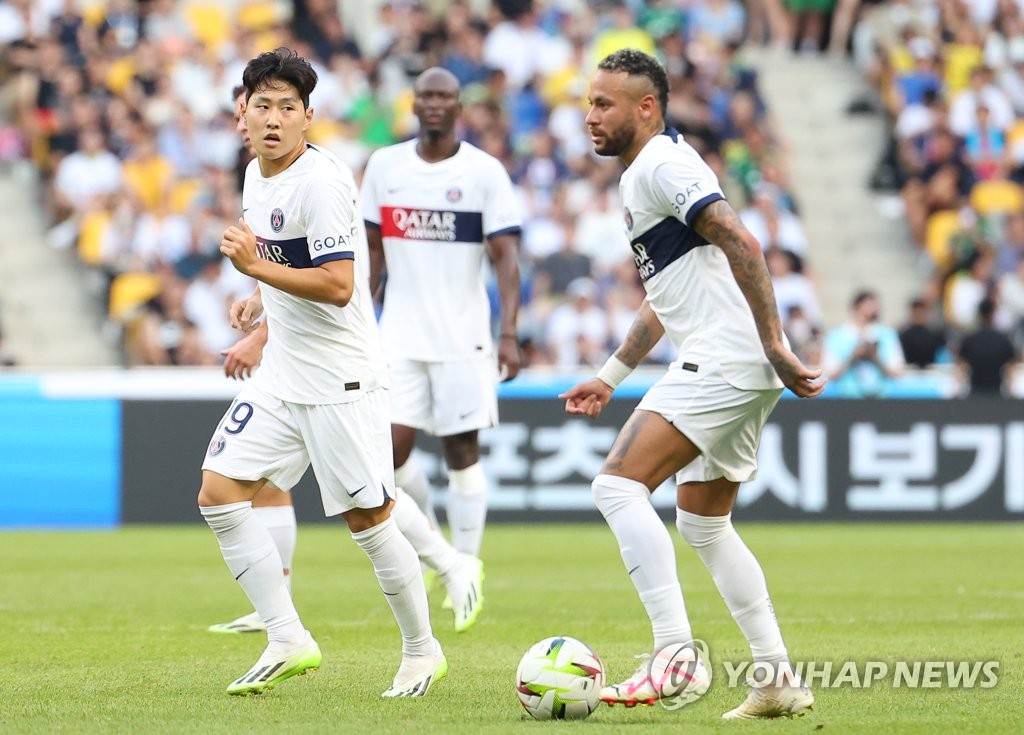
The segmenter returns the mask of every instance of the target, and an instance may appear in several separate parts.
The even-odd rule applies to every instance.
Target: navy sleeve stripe
[[[683,222],[672,216],[664,219],[656,225],[631,241],[635,261],[642,280],[646,281],[686,254],[695,249],[710,244],[697,231],[686,226]]]
[[[523,229],[519,226],[510,226],[485,235],[488,239],[505,235],[520,235]]]
[[[354,251],[341,251],[343,252],[332,253],[321,256],[319,256],[312,260],[312,264],[316,267],[325,263],[340,260],[354,260]]]
[[[364,220],[364,226],[368,229],[373,229],[378,231],[382,228],[379,222],[375,222],[365,219]]]
[[[724,196],[720,193],[714,192],[704,197],[693,204],[688,211],[686,217],[686,221],[687,225],[691,225],[696,216],[706,207],[715,201],[724,200]]]

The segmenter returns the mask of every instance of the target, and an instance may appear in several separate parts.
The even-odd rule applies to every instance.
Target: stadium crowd
[[[853,58],[878,91],[883,111],[891,121],[891,140],[872,183],[878,188],[898,192],[913,243],[920,249],[925,277],[901,336],[907,361],[923,366],[940,359],[943,349],[950,349],[971,370],[973,390],[998,391],[1002,368],[1018,360],[1024,336],[1024,161],[1024,8],[1012,0],[900,0],[861,6],[849,47]]]
[[[336,0],[143,1],[9,0],[0,3],[0,43],[4,44],[0,160],[30,158],[42,173],[51,246],[74,249],[96,277],[96,289],[131,365],[218,364],[221,352],[237,338],[226,322],[226,304],[251,288],[217,253],[221,232],[238,217],[240,173],[247,160],[236,130],[233,92],[246,61],[263,50],[286,44],[313,60],[321,80],[311,102],[317,113],[309,139],[332,150],[359,172],[372,150],[413,136],[411,79],[432,64],[454,71],[463,86],[462,137],[506,163],[526,215],[522,244],[523,302],[519,333],[526,365],[599,365],[622,338],[643,295],[625,235],[616,183],[619,163],[594,156],[584,125],[588,74],[603,55],[629,45],[658,55],[671,80],[669,121],[695,145],[719,177],[728,198],[764,248],[787,333],[804,361],[842,366],[867,359],[888,374],[907,361],[924,367],[958,352],[959,337],[975,328],[984,299],[992,301],[995,332],[1019,340],[1024,300],[1024,217],[1018,184],[1024,170],[1024,97],[1017,72],[1024,63],[1024,35],[1016,3],[902,0],[887,4],[840,3],[835,22],[855,24],[849,38],[854,58],[875,81],[895,122],[891,161],[914,237],[934,259],[935,271],[890,366],[855,339],[850,354],[826,352],[850,340],[826,336],[811,269],[813,257],[790,186],[786,157],[753,69],[742,59],[745,41],[809,49],[832,9],[829,2],[655,1],[496,2],[392,0],[381,5],[371,33],[357,36],[347,28]],[[938,329],[929,308],[944,303],[944,327]],[[667,342],[651,352],[653,362],[671,359]]]
[[[219,232],[237,217],[239,170],[244,161],[235,127],[232,90],[247,59],[264,49],[287,44],[314,61],[321,80],[311,104],[319,114],[310,138],[337,152],[358,172],[373,149],[413,135],[410,82],[417,73],[437,63],[454,71],[464,87],[463,137],[506,163],[527,216],[523,239],[524,304],[520,335],[530,364],[599,365],[623,335],[643,294],[627,247],[616,185],[618,162],[594,157],[583,123],[587,75],[598,59],[618,47],[635,46],[661,55],[673,79],[671,121],[702,149],[749,226],[776,256],[773,268],[794,306],[813,322],[820,314],[813,289],[801,271],[808,246],[787,185],[784,154],[771,128],[755,75],[735,54],[745,31],[743,6],[732,0],[685,8],[671,3],[578,5],[573,12],[512,2],[476,15],[465,1],[448,4],[442,16],[413,1],[384,4],[372,38],[360,45],[346,29],[334,0],[296,2],[289,17],[266,3],[242,3],[232,15],[215,4],[109,1],[81,13],[76,2],[6,3],[4,11],[25,16],[19,37],[7,20],[9,84],[14,85],[16,124],[5,129],[9,155],[29,154],[45,174],[52,245],[73,247],[100,274],[111,320],[121,326],[131,364],[212,364],[235,338],[226,322],[224,304],[250,287],[218,257]],[[653,359],[668,360],[667,344]]]

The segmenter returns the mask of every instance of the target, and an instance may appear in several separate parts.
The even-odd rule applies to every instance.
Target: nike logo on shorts
[[[360,488],[354,492],[348,493],[346,490],[346,492],[350,498],[354,497],[367,487],[366,485],[365,485]]]

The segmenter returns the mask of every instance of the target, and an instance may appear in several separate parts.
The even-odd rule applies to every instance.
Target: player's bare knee
[[[460,434],[443,437],[442,441],[446,462],[450,469],[458,470],[465,469],[479,462],[479,443],[477,430]]]
[[[393,466],[397,468],[401,467],[407,463],[415,446],[416,430],[410,427],[398,424],[392,424],[391,427],[393,458]]]
[[[217,483],[210,481],[205,476],[199,490],[197,500],[199,507],[209,507],[226,504],[221,500],[215,484]]]
[[[393,501],[388,500],[382,505],[376,508],[364,509],[366,508],[356,508],[341,514],[346,522],[351,533],[357,533],[368,530],[386,521],[391,515],[391,508]]]
[[[203,478],[197,499],[199,507],[210,507],[230,504],[238,502],[251,501],[256,492],[263,486],[264,482],[244,482],[231,479],[208,470],[203,472]]]

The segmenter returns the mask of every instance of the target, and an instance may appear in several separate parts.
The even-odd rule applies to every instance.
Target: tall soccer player
[[[282,491],[268,482],[252,499],[253,513],[267,528],[281,557],[285,583],[291,594],[293,561],[297,540],[297,524],[291,494]],[[250,376],[260,361],[266,334],[248,334],[231,347],[224,351],[224,372],[228,377],[243,380]],[[211,625],[207,630],[217,633],[249,633],[266,632],[266,625],[254,610],[229,622]],[[256,155],[245,124],[245,86],[239,86],[234,91],[236,130],[241,136],[244,151],[250,160]],[[247,327],[249,315],[237,314],[234,319],[245,318]]]
[[[449,472],[448,517],[452,542],[459,551],[478,558],[486,519],[487,481],[480,460],[478,432],[497,423],[497,381],[514,379],[521,367],[515,328],[520,299],[518,256],[521,221],[508,172],[498,160],[457,137],[455,127],[461,111],[459,80],[449,71],[435,66],[423,72],[415,81],[413,110],[420,124],[417,138],[378,150],[369,158],[360,190],[371,255],[371,286],[375,287],[386,269],[386,283],[380,325],[392,383],[392,434],[396,482],[430,514],[429,480],[411,457],[418,429],[439,436]],[[501,312],[497,351],[491,335],[490,308],[484,281],[485,257],[489,257],[497,277]]]
[[[343,516],[355,541],[367,554],[402,634],[402,663],[385,697],[422,696],[447,673],[447,661],[430,628],[426,595],[415,551],[390,518],[395,483],[391,466],[386,374],[366,281],[368,257],[352,173],[332,155],[306,142],[305,133],[313,118],[308,98],[318,79],[308,62],[284,48],[255,57],[245,68],[246,126],[258,157],[247,167],[243,192],[243,217],[224,233],[220,248],[239,271],[257,279],[271,326],[261,367],[238,395],[216,429],[204,462],[199,507],[218,540],[225,561],[267,627],[268,646],[254,666],[226,688],[230,694],[257,693],[321,665],[321,650],[301,622],[284,581],[281,558],[266,527],[253,516],[251,500],[268,481],[279,487],[292,487],[311,463],[320,488],[326,514]]]
[[[665,375],[648,391],[622,429],[592,487],[595,502],[616,537],[625,566],[652,623],[655,660],[693,640],[678,576],[672,540],[650,502],[650,494],[673,474],[677,485],[677,529],[705,564],[750,647],[753,659],[781,673],[791,666],[760,565],[733,528],[731,516],[740,483],[754,478],[761,430],[785,386],[801,397],[816,397],[824,387],[819,371],[806,368],[788,347],[779,320],[769,275],[759,246],[725,200],[715,175],[678,133],[664,124],[669,89],[666,73],[656,59],[631,48],[613,53],[601,61],[590,85],[590,110],[585,120],[598,155],[615,156],[626,166],[619,186],[634,259],[648,295],[624,341],[595,376],[562,394],[568,413],[596,417],[611,398],[613,391],[666,332],[679,353]],[[751,691],[743,703],[723,715],[726,719],[790,716],[807,711],[814,701],[810,691],[790,674]],[[608,704],[650,704],[665,695],[645,663],[627,680],[605,687],[599,695]],[[690,701],[705,692],[708,681],[704,663],[698,659],[687,674],[695,680]]]

